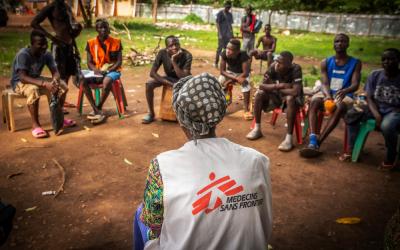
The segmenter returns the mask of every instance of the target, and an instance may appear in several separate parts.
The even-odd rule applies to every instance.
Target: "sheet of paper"
[[[102,78],[103,76],[104,75],[95,74],[95,72],[91,70],[81,70],[82,73],[85,78],[90,78],[97,77]]]

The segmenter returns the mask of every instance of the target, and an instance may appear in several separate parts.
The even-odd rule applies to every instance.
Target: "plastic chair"
[[[302,144],[303,143],[302,132],[302,128],[301,124],[303,120],[305,117],[305,110],[302,106],[302,108],[300,108],[296,114],[295,122],[294,126],[294,130],[296,135],[296,137],[298,144]],[[275,126],[278,116],[283,112],[281,108],[274,108],[270,122],[271,126]],[[253,120],[250,128],[253,129],[255,125],[255,117]]]
[[[18,98],[19,99],[25,99],[27,98],[22,95],[20,95],[16,93],[11,89],[6,89],[2,91],[2,107],[3,107],[2,111],[3,123],[7,124],[8,130],[11,132],[15,132],[16,128],[14,114],[14,100]],[[50,103],[50,99],[47,95],[48,103]]]
[[[114,99],[116,103],[116,108],[119,118],[124,118],[123,114],[124,114],[127,106],[127,102],[123,86],[121,80],[117,79],[112,85],[112,87],[111,91],[114,97]],[[89,84],[90,89],[93,89],[95,93],[95,101],[96,105],[98,105],[100,101],[101,95],[101,91],[104,85],[100,84]],[[79,89],[77,106],[77,110],[80,115],[82,115],[83,107],[84,88],[83,84],[81,84]]]
[[[376,123],[374,119],[370,119],[366,121],[361,123],[360,129],[357,135],[353,149],[352,154],[352,162],[357,162],[360,154],[364,146],[366,140],[370,132],[374,130],[376,125]]]

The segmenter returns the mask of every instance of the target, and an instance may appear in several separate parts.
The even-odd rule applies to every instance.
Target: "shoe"
[[[246,136],[247,139],[252,140],[256,140],[262,137],[263,135],[260,129],[254,129],[250,131]]]
[[[148,114],[146,116],[142,118],[142,124],[148,124],[152,123],[155,119],[154,120],[154,115]]]
[[[351,162],[352,158],[352,154],[350,153],[343,153],[343,154],[339,156],[339,161],[344,162]]]
[[[63,124],[63,128],[67,128],[76,126],[76,122],[74,120],[68,119],[64,119]]]
[[[293,149],[293,143],[290,141],[284,140],[278,147],[279,150],[285,152],[287,152]]]
[[[71,103],[66,102],[65,101],[63,106],[67,108],[76,108],[76,105]]]
[[[103,116],[104,116],[103,112],[101,111],[98,113],[97,114],[93,111],[87,115],[87,119],[92,120],[97,120],[101,118]]]
[[[90,120],[93,125],[97,125],[103,123],[105,121],[106,117],[105,115],[101,114],[96,116],[99,118],[95,119],[92,119]]]
[[[319,147],[318,146],[313,144],[309,144],[308,146],[304,148],[299,151],[301,157],[308,158],[313,158],[317,157],[321,154],[323,154],[319,151]]]
[[[243,116],[245,120],[253,120],[253,118],[254,118],[252,113],[250,112],[244,112],[244,115]]]
[[[389,171],[395,168],[395,164],[394,163],[390,163],[382,162],[380,166],[379,165],[378,170],[387,171]]]
[[[45,138],[49,136],[47,132],[42,128],[40,127],[38,127],[34,129],[33,128],[32,133],[31,131],[33,137],[38,139],[39,138]]]

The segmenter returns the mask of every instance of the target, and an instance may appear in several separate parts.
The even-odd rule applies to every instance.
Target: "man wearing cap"
[[[231,7],[232,6],[231,1],[226,1],[224,4],[224,9],[219,11],[217,15],[216,21],[216,25],[218,32],[218,46],[216,54],[215,62],[214,67],[218,68],[219,59],[222,49],[225,49],[227,44],[228,44],[229,40],[233,38],[233,32],[232,27],[233,21],[233,17],[230,11]]]
[[[255,140],[262,137],[261,126],[261,115],[263,110],[267,112],[280,107],[286,109],[287,119],[287,133],[283,142],[279,145],[278,149],[282,151],[290,151],[293,147],[292,137],[295,119],[297,111],[303,104],[302,68],[297,64],[293,63],[293,56],[291,52],[287,51],[282,51],[277,60],[270,67],[264,75],[264,79],[257,92],[255,99],[254,113],[255,119],[255,127],[246,137],[251,140]]]
[[[216,126],[224,117],[226,110],[225,96],[220,84],[213,76],[207,73],[203,73],[194,77],[190,76],[182,79],[174,85],[173,104],[180,125],[188,140],[181,148],[159,154],[151,163],[144,194],[144,201],[135,214],[134,228],[136,249],[263,249],[267,246],[272,228],[270,176],[269,178],[269,158],[254,149],[241,146],[230,141],[216,136]]]

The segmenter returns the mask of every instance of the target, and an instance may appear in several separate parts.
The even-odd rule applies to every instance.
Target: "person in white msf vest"
[[[208,73],[203,73],[196,76],[190,76],[183,78],[174,85],[173,104],[180,125],[189,140],[181,148],[161,153],[152,161],[147,179],[143,203],[136,212],[134,222],[135,249],[168,249],[175,250],[186,249],[190,250],[201,249],[209,250],[216,249],[220,250],[227,249],[267,249],[272,227],[272,208],[269,169],[270,161],[265,155],[253,149],[236,144],[224,138],[217,138],[216,133],[216,126],[224,117],[226,110],[226,102],[224,93],[217,79]]]

